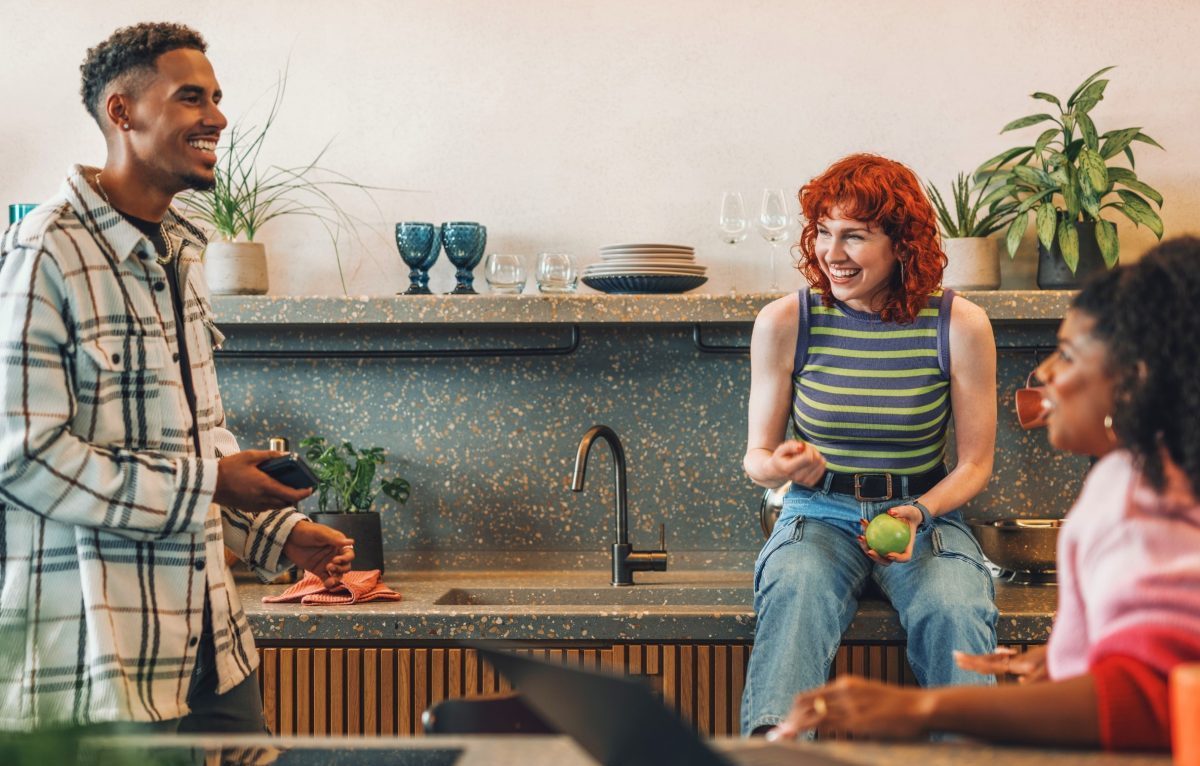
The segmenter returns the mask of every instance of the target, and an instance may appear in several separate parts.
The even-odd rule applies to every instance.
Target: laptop
[[[537,660],[478,643],[468,643],[519,691],[524,702],[559,731],[570,736],[600,764],[628,766],[812,766],[846,766],[846,762],[815,751],[811,746],[749,740],[719,752],[708,745],[687,725],[659,701],[645,684],[633,679]]]

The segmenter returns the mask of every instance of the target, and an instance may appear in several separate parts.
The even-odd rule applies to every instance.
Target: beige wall
[[[99,3],[6,1],[0,43],[4,116],[0,124],[0,202],[36,201],[52,193],[72,161],[101,162],[103,142],[78,100],[78,66],[86,49],[121,24],[162,18],[190,23],[206,34],[231,119],[244,113],[292,57],[287,98],[268,153],[273,161],[292,164],[307,160],[336,135],[326,163],[363,182],[420,191],[378,193],[382,215],[360,199],[347,198],[348,209],[365,220],[362,245],[348,243],[352,293],[387,294],[407,283],[388,233],[395,220],[479,220],[490,226],[489,250],[532,253],[548,248],[572,250],[588,263],[602,243],[645,240],[692,243],[715,272],[706,290],[724,290],[736,257],[742,286],[766,287],[767,244],[754,237],[732,252],[712,235],[719,191],[739,187],[755,209],[763,185],[795,188],[844,153],[865,149],[893,156],[940,183],[1016,142],[996,132],[1007,120],[1035,111],[1032,90],[1063,94],[1100,66],[1117,63],[1106,100],[1093,112],[1100,129],[1140,125],[1168,149],[1139,148],[1138,172],[1165,195],[1167,233],[1200,232],[1200,93],[1200,3],[1192,1],[990,2],[654,1],[561,2],[556,0],[448,1],[207,0],[184,12],[183,4],[126,0]],[[261,238],[271,246],[273,293],[340,293],[331,250],[319,231],[296,218],[270,227]],[[1125,221],[1119,224],[1124,257],[1134,257],[1154,240]],[[1006,286],[1028,285],[1034,254],[1028,243],[1006,275]],[[435,269],[434,288],[448,287],[452,270],[443,260]]]

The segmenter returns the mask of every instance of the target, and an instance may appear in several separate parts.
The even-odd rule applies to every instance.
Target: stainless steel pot
[[[1018,573],[1052,573],[1056,571],[1056,548],[1058,532],[1062,524],[1062,519],[1012,519],[987,522],[974,522],[970,524],[987,558],[1003,569]]]
[[[787,482],[779,487],[765,490],[760,505],[759,516],[760,526],[765,538],[769,537],[781,512],[784,498],[790,489],[792,482]]]

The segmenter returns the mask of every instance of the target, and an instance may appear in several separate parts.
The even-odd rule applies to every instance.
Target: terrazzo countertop
[[[647,324],[752,323],[761,307],[782,295],[757,293],[733,295],[706,294],[658,295],[614,295],[582,293],[570,295],[384,296],[216,296],[212,302],[220,325],[339,324],[596,324],[629,323]],[[962,295],[983,308],[994,322],[1028,321],[1043,322],[1061,320],[1074,294],[1070,291],[987,291],[967,292]]]
[[[604,569],[562,570],[539,569],[511,570],[416,571],[390,568],[384,582],[403,596],[402,601],[343,606],[302,606],[295,604],[263,604],[262,597],[281,593],[286,586],[241,582],[238,591],[256,638],[267,641],[435,641],[453,639],[485,639],[575,641],[747,641],[753,640],[752,575],[749,569],[704,569],[695,559],[667,572],[635,573],[636,586],[617,588],[609,585],[610,573]],[[998,639],[1002,642],[1041,642],[1048,636],[1057,597],[1055,586],[1021,586],[996,582],[996,602],[1000,612]],[[848,642],[902,641],[905,637],[895,612],[880,596],[865,597],[844,638]]]
[[[323,738],[173,735],[105,740],[103,746],[117,746],[126,752],[144,749],[160,759],[175,753],[194,757],[202,750],[205,762],[262,766],[283,761],[293,766],[340,766],[347,763],[385,763],[395,766],[586,766],[597,763],[567,736],[480,736]],[[825,756],[847,765],[917,763],[927,766],[1170,766],[1170,755],[1116,754],[1055,749],[1021,748],[958,743],[891,744],[862,742],[772,743],[727,738],[708,740],[713,749],[725,752],[736,762],[738,751],[766,749],[783,751],[798,765]],[[747,755],[761,762],[766,753]]]

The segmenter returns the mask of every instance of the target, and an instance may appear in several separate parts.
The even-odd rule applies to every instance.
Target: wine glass
[[[761,236],[770,243],[772,249],[770,262],[771,274],[770,292],[781,292],[776,266],[778,244],[789,236],[791,225],[787,200],[782,189],[774,188],[764,189],[758,226]]]
[[[410,285],[403,295],[427,295],[432,293],[428,287],[429,276],[428,272],[437,259],[441,246],[437,228],[434,224],[421,222],[402,222],[395,225],[396,242],[402,260],[410,269]]]
[[[478,294],[473,285],[474,277],[472,271],[481,261],[486,244],[486,226],[473,222],[450,222],[441,224],[441,237],[442,245],[451,263],[456,266],[456,285],[450,294],[459,295],[473,295]]]
[[[742,194],[737,191],[725,191],[722,196],[718,224],[718,235],[721,241],[733,246],[745,240],[749,231],[749,222],[746,216]],[[735,258],[730,267],[730,293],[736,295],[736,282],[737,264]]]

